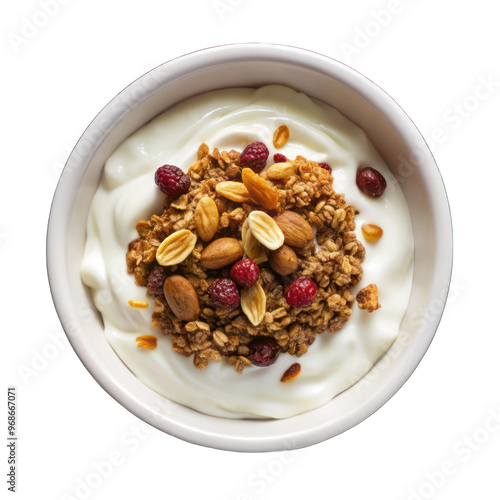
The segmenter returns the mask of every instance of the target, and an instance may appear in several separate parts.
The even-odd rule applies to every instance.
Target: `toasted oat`
[[[359,308],[365,310],[370,313],[380,308],[381,306],[378,299],[378,288],[375,284],[371,284],[359,291],[356,297],[358,304]]]
[[[149,335],[144,335],[136,338],[136,340],[138,343],[138,347],[146,349],[151,350],[155,349],[157,346],[157,339],[155,336]]]
[[[128,303],[132,308],[141,309],[145,309],[149,307],[149,306],[148,302],[141,300],[129,300]]]
[[[281,382],[286,383],[290,382],[294,380],[299,376],[301,369],[301,365],[298,363],[294,363],[287,369],[281,378]]]
[[[288,125],[282,125],[276,129],[273,136],[273,144],[276,149],[279,149],[285,145],[288,141],[290,136],[290,132],[288,127],[286,126]]]

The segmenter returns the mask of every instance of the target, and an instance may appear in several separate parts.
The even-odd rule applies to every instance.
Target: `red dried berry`
[[[286,156],[280,153],[275,153],[273,159],[275,164],[276,163],[283,163],[287,161],[287,160]]]
[[[330,175],[332,174],[332,170],[331,168],[327,163],[321,162],[322,163],[318,163],[318,166],[326,170],[327,170]]]
[[[147,290],[154,295],[163,295],[163,288],[164,282],[167,276],[167,269],[162,266],[157,266],[153,268],[148,277]]]
[[[280,352],[279,346],[273,338],[269,337],[258,337],[251,342],[248,346],[250,351],[248,358],[253,365],[261,367],[266,367],[275,363]]]
[[[308,306],[313,302],[317,292],[317,286],[310,278],[299,278],[290,284],[286,290],[285,297],[289,306],[296,307]]]
[[[241,154],[239,163],[242,168],[248,168],[252,169],[255,173],[259,173],[265,168],[267,159],[269,155],[268,148],[261,142],[253,142],[244,148]]]
[[[240,296],[236,284],[231,279],[225,278],[219,278],[212,283],[208,290],[213,304],[220,307],[228,309],[232,309],[238,306],[240,302]]]
[[[241,286],[246,287],[250,287],[254,285],[259,275],[260,271],[258,266],[252,259],[248,258],[239,261],[233,265],[230,272],[230,276],[235,282]]]
[[[171,165],[165,165],[158,168],[155,174],[155,182],[163,193],[170,196],[179,196],[188,192],[191,184],[191,179],[178,167]]]
[[[356,183],[359,189],[365,194],[371,197],[376,198],[382,196],[387,186],[386,181],[384,177],[380,172],[373,168],[369,167],[365,167],[357,171],[356,179]]]

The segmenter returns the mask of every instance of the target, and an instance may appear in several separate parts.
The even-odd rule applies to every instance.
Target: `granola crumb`
[[[378,288],[375,284],[371,284],[359,291],[356,297],[357,302],[360,309],[365,310],[369,313],[371,313],[380,308],[381,306],[378,299]]]

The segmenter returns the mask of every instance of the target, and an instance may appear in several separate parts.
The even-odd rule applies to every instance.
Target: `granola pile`
[[[365,248],[352,231],[355,227],[355,209],[347,204],[343,196],[334,192],[330,173],[315,162],[298,156],[295,160],[277,164],[259,175],[240,164],[241,154],[235,151],[210,150],[203,143],[198,150],[198,160],[187,172],[191,185],[189,191],[179,196],[167,196],[163,212],[137,224],[138,238],[130,243],[126,257],[128,272],[133,274],[138,285],[147,287],[150,273],[160,265],[165,276],[188,280],[188,284],[177,289],[186,290],[188,304],[194,288],[200,308],[196,318],[190,317],[190,313],[171,306],[164,293],[154,294],[148,288],[148,295],[155,298],[155,308],[152,318],[153,325],[172,338],[172,349],[185,356],[192,356],[196,368],[204,369],[210,361],[218,362],[225,359],[240,373],[251,364],[250,345],[257,338],[273,338],[281,353],[302,356],[314,341],[316,335],[328,331],[337,332],[351,315],[354,297],[349,290],[361,280]],[[255,285],[241,293],[241,304],[234,308],[220,307],[214,304],[209,289],[215,280],[230,277],[231,264],[242,258],[250,257],[258,264],[260,271]],[[318,287],[312,303],[302,307],[291,307],[285,296],[288,285],[302,278],[310,278]],[[299,242],[310,226],[316,228],[314,238]],[[293,255],[292,264],[280,254],[284,248]],[[296,246],[284,245],[278,234],[284,234]],[[269,219],[280,223],[277,231]],[[261,244],[267,239],[277,247]],[[222,262],[229,257],[230,263]]]

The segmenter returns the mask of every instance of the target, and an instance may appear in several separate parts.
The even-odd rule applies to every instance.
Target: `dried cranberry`
[[[319,167],[324,169],[327,170],[330,175],[332,174],[332,170],[330,166],[327,163],[321,162],[322,163],[318,163],[318,165]]]
[[[148,277],[147,289],[151,294],[156,295],[163,295],[163,288],[164,282],[167,276],[167,269],[162,266],[157,266],[153,268]]]
[[[250,351],[248,358],[254,366],[266,367],[275,363],[280,352],[279,347],[275,340],[271,337],[258,337],[251,342],[248,347]]]
[[[283,163],[287,161],[287,160],[286,156],[280,153],[275,153],[273,159],[275,164],[276,163]]]
[[[286,290],[285,295],[288,304],[293,307],[297,307],[308,306],[313,302],[317,292],[317,286],[310,278],[299,278],[290,284]]]
[[[258,266],[252,259],[248,258],[239,261],[232,266],[230,273],[230,277],[237,283],[241,286],[246,287],[250,287],[254,285],[260,273]]]
[[[380,172],[375,169],[371,167],[365,167],[357,171],[356,179],[356,183],[359,189],[365,194],[371,197],[380,197],[384,192],[387,186],[386,180]]]
[[[191,184],[191,179],[178,167],[171,165],[165,165],[158,168],[155,174],[155,182],[163,193],[170,196],[179,196],[188,192]]]
[[[238,306],[240,301],[239,293],[236,284],[231,279],[225,278],[218,278],[210,286],[208,290],[213,304],[220,307],[228,309],[232,309]]]
[[[268,148],[261,142],[253,142],[244,148],[241,154],[239,163],[242,168],[248,168],[252,169],[255,173],[259,173],[265,168],[267,159],[269,155]]]

